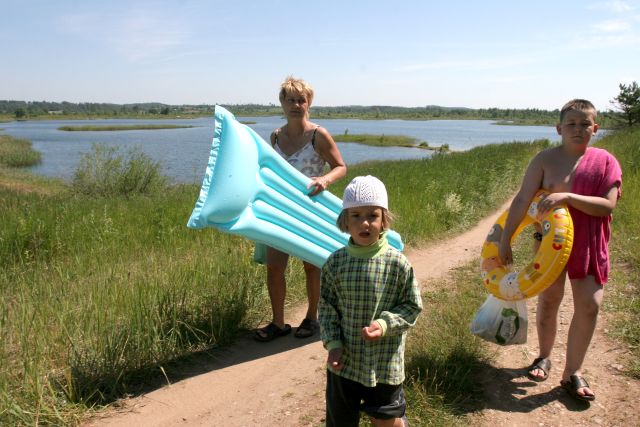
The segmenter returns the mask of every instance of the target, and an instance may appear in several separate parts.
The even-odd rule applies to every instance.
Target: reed
[[[32,149],[32,145],[30,141],[22,139],[17,139],[7,135],[0,135],[0,166],[12,167],[14,168],[32,166],[36,165],[41,162],[41,157],[40,153]]]
[[[93,144],[92,151],[82,157],[73,178],[72,187],[75,192],[82,194],[96,196],[107,196],[157,193],[165,190],[167,183],[167,179],[161,172],[161,166],[159,162],[155,162],[142,152],[139,147],[135,147],[123,154],[118,152],[117,147],[110,147],[104,144]]]
[[[346,133],[342,135],[335,135],[334,139],[339,142],[356,142],[364,145],[377,146],[387,146],[410,147],[418,147],[419,140],[415,138],[401,135],[392,135],[354,134],[350,134]]]

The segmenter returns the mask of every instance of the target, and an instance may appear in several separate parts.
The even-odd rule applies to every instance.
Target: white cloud
[[[629,12],[637,8],[633,5],[629,4],[629,2],[618,0],[609,1],[593,4],[588,7],[591,9],[604,10],[616,13],[624,13]]]
[[[601,48],[622,47],[632,47],[635,52],[640,45],[640,35],[628,33],[624,34],[610,34],[594,35],[588,40],[587,45],[597,45]]]
[[[595,29],[609,33],[621,32],[630,30],[632,28],[630,22],[623,20],[607,20],[596,24],[594,26]]]

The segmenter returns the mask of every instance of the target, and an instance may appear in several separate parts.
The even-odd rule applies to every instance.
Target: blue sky
[[[0,67],[0,99],[122,103],[151,102],[178,104],[276,103],[280,82],[289,74],[308,80],[316,90],[315,105],[372,105],[525,108],[555,109],[575,96],[592,100],[601,111],[611,108],[610,100],[619,92],[618,84],[640,81],[640,0],[560,0],[528,2],[500,1],[360,1],[289,1],[281,0],[181,1],[3,0],[0,9],[0,36],[2,63]]]

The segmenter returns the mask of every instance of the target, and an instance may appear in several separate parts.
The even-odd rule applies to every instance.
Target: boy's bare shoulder
[[[559,152],[562,152],[562,147],[560,146],[553,146],[548,148],[547,148],[539,152],[538,155],[541,156],[545,157],[558,155]]]
[[[543,164],[547,163],[555,159],[560,155],[562,155],[562,148],[559,146],[553,146],[555,147],[550,147],[543,150],[537,153],[533,158],[533,162],[537,162]]]

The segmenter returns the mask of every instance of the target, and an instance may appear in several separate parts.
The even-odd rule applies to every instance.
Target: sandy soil
[[[289,335],[269,343],[258,343],[249,337],[243,338],[230,348],[218,353],[215,360],[207,359],[183,372],[180,379],[147,394],[121,401],[118,406],[89,421],[85,426],[203,426],[222,425],[234,427],[253,426],[317,426],[322,422],[324,413],[324,366],[326,354],[317,338],[302,340]],[[640,417],[635,408],[640,402],[640,383],[622,375],[624,360],[629,354],[628,349],[606,337],[607,316],[601,316],[585,365],[585,374],[597,396],[597,400],[591,404],[572,401],[559,386],[564,359],[564,345],[572,308],[569,291],[561,309],[561,328],[552,360],[554,367],[547,382],[536,383],[527,379],[524,367],[536,356],[537,342],[534,325],[535,301],[529,301],[529,341],[526,345],[509,347],[494,346],[497,360],[488,366],[481,380],[486,394],[487,407],[479,413],[470,416],[470,424],[500,426],[640,425]],[[407,250],[407,254],[420,281],[445,276],[452,269],[478,256],[484,236],[506,206],[479,223],[475,228],[455,238],[424,248]],[[288,312],[288,323],[296,326],[303,317],[305,307]]]

